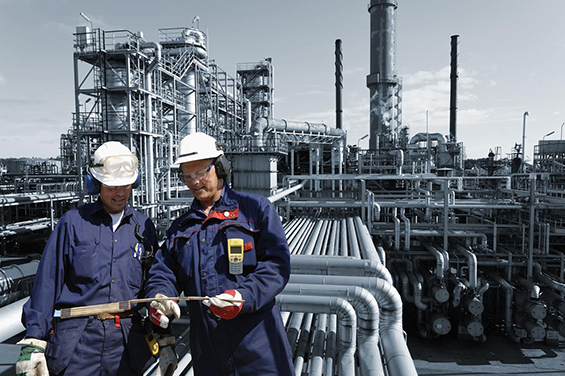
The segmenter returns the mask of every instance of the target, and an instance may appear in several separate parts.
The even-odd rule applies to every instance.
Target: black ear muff
[[[222,155],[218,156],[214,162],[215,169],[218,179],[225,179],[229,174],[231,170],[231,167],[230,163],[223,153]]]
[[[91,174],[92,173],[87,173],[85,179],[85,189],[88,194],[92,195],[100,193],[100,184],[97,179],[94,178]]]

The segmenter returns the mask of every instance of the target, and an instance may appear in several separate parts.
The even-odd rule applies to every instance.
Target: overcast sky
[[[336,38],[342,39],[344,72],[344,127],[348,133],[348,144],[354,144],[369,131],[369,92],[366,86],[370,53],[368,0],[89,0],[0,0],[0,157],[55,157],[59,155],[59,136],[70,128],[74,106],[73,61],[73,35],[76,26],[89,25],[78,13],[84,12],[98,29],[143,31],[146,41],[158,41],[158,28],[191,26],[194,16],[200,16],[200,28],[208,34],[209,55],[223,69],[235,77],[235,63],[258,61],[268,56],[273,59],[275,78],[275,118],[335,124],[334,47]],[[526,130],[526,153],[531,158],[534,144],[549,132],[556,131],[547,140],[560,138],[565,116],[565,0],[399,0],[396,12],[397,72],[403,81],[403,125],[410,125],[410,136],[426,131],[426,110],[428,115],[429,132],[449,133],[449,72],[451,35],[460,35],[459,46],[458,141],[464,142],[468,158],[485,158],[491,148],[501,147],[504,158],[515,144],[522,142],[523,114],[528,111]],[[369,146],[366,139],[360,142],[362,147]]]

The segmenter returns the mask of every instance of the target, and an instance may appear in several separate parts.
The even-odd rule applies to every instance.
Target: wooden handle
[[[104,304],[77,307],[67,308],[61,310],[61,319],[79,317],[91,316],[100,314],[105,313],[118,313],[123,312],[130,309],[132,305],[127,301],[122,302],[116,302]]]

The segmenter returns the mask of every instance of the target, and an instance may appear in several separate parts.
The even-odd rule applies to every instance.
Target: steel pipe
[[[303,296],[283,294],[279,294],[276,298],[276,302],[282,311],[322,313],[331,314],[337,314],[338,320],[338,331],[337,335],[338,345],[339,376],[355,376],[355,364],[354,357],[356,346],[357,317],[355,311],[351,305],[344,299],[333,297]]]

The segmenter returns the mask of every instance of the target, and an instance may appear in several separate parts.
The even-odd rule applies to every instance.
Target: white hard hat
[[[115,141],[110,141],[101,145],[95,152],[93,158],[93,162],[90,168],[90,172],[95,179],[104,184],[110,186],[123,186],[135,183],[139,175],[138,167],[138,159],[128,148],[119,142]]]
[[[216,158],[223,154],[220,143],[214,138],[202,132],[198,132],[185,136],[181,141],[178,150],[178,157],[174,163],[177,165],[188,162]]]

